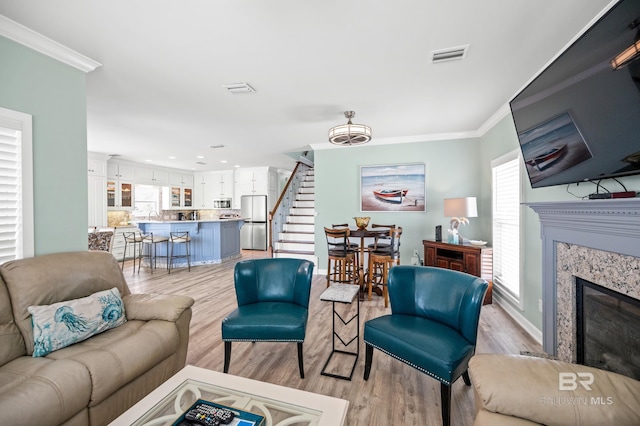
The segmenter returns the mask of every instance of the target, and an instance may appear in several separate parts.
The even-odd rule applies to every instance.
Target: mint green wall
[[[522,210],[521,256],[523,272],[522,295],[523,310],[512,304],[530,323],[540,330],[542,326],[542,318],[538,308],[538,301],[542,296],[542,245],[538,215],[527,207],[523,205]],[[482,192],[482,207],[479,205],[483,228],[490,229],[491,225],[491,160],[519,148],[515,129],[511,116],[507,115],[481,138],[480,177]],[[577,198],[567,192],[567,185],[531,189],[526,172],[523,167],[523,186],[522,203],[548,201],[574,200]],[[580,197],[596,191],[596,186],[587,182],[579,185],[570,185],[569,190]],[[618,179],[630,190],[640,190],[640,176]],[[605,180],[602,184],[611,191],[621,191],[622,187],[611,180]]]
[[[315,151],[315,196],[317,216],[315,230],[316,253],[319,260],[318,269],[326,269],[327,261],[326,241],[323,228],[332,224],[345,223],[355,226],[354,216],[371,216],[371,223],[393,224],[404,227],[401,242],[401,264],[409,264],[414,249],[419,249],[421,259],[423,255],[422,239],[434,239],[436,225],[442,225],[445,235],[450,220],[443,215],[443,199],[452,197],[479,196],[481,187],[478,178],[480,171],[480,144],[478,139],[466,139],[377,146],[372,145]],[[426,166],[426,212],[361,212],[359,201],[360,166],[395,164],[423,162]],[[463,236],[474,239],[489,239],[490,231],[481,227],[477,218],[472,218],[469,225],[460,230]]]
[[[32,115],[33,120],[34,213],[35,255],[55,252],[87,250],[86,232],[88,211],[87,172],[86,108],[85,73],[0,36],[0,106]]]
[[[446,231],[449,219],[443,215],[443,199],[452,197],[477,196],[479,217],[470,219],[470,225],[463,227],[460,233],[469,238],[491,241],[491,161],[496,158],[519,148],[515,129],[511,116],[507,115],[480,138],[435,141],[407,144],[356,147],[320,150],[315,151],[315,183],[317,216],[315,230],[316,253],[319,260],[318,269],[326,270],[327,264],[326,242],[322,227],[347,222],[355,226],[354,216],[371,216],[371,223],[394,223],[403,227],[401,264],[409,264],[414,249],[419,249],[422,258],[422,239],[433,239],[435,225],[442,225]],[[359,166],[419,162],[426,163],[427,212],[415,213],[411,212],[395,213],[359,212]],[[522,206],[521,256],[523,272],[522,295],[523,309],[511,304],[527,321],[540,330],[542,326],[542,318],[537,306],[542,294],[542,250],[538,217],[530,208]],[[544,188],[532,189],[524,169],[522,202],[576,200],[567,191],[567,185]],[[596,191],[593,184],[583,183],[578,186],[571,184],[570,191],[579,196],[584,196]],[[640,176],[619,179],[630,190],[640,190]],[[603,184],[611,191],[622,190],[614,181],[607,181]]]

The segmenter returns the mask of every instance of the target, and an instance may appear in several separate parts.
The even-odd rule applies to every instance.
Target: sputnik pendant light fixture
[[[355,111],[345,111],[344,114],[348,121],[346,124],[335,126],[329,130],[329,140],[332,144],[349,146],[352,145],[358,145],[366,143],[370,141],[372,135],[371,128],[368,126],[360,124],[353,124],[351,120],[355,115]]]

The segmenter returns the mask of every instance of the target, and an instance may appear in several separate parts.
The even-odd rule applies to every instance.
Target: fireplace
[[[567,362],[578,362],[577,346],[576,281],[582,279],[633,299],[640,300],[640,198],[627,199],[587,200],[527,204],[539,215],[541,226],[542,248],[543,350]]]
[[[623,374],[640,381],[640,331],[636,325],[640,323],[640,300],[635,299],[578,277],[576,277],[576,330],[577,346],[576,350],[578,363]]]

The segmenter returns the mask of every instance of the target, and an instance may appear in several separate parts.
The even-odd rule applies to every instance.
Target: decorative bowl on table
[[[354,217],[355,221],[356,221],[356,225],[359,230],[365,230],[369,223],[370,217]]]
[[[470,244],[476,246],[483,246],[487,244],[487,242],[486,241],[478,240],[469,240]]]

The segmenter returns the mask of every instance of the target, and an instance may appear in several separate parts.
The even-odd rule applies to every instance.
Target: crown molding
[[[0,14],[0,35],[57,60],[87,73],[91,72],[102,64],[75,51],[53,40],[48,38],[37,32]]]

